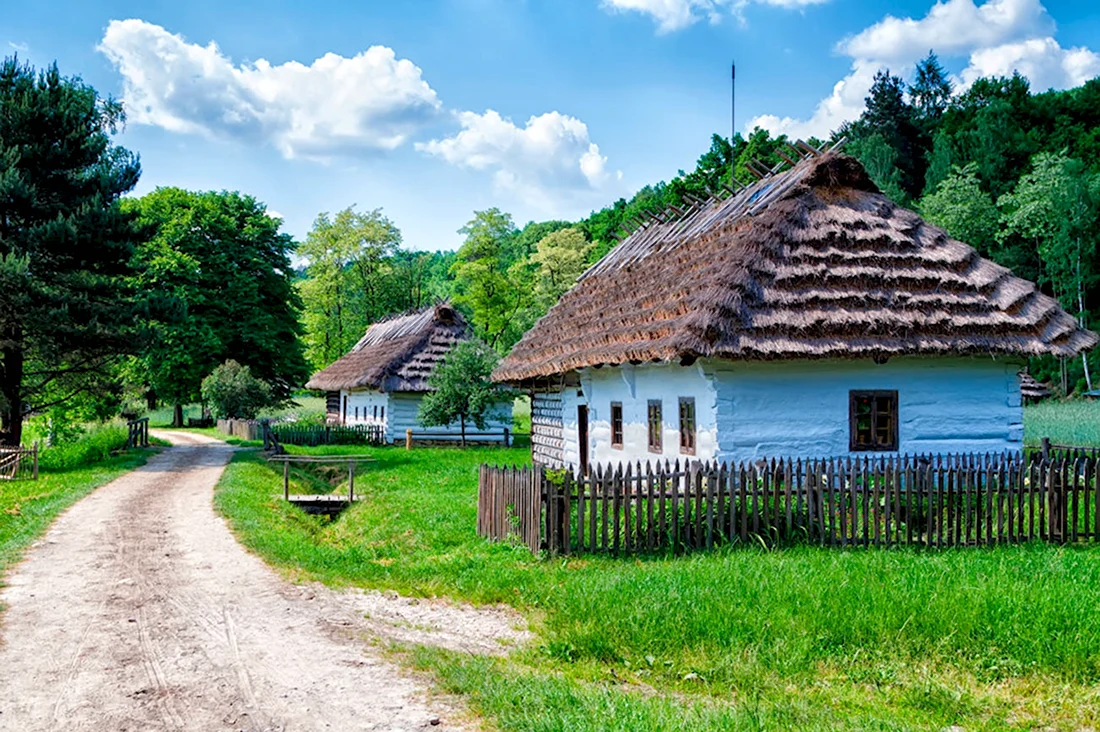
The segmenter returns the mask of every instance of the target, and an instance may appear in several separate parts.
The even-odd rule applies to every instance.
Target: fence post
[[[284,460],[284,469],[283,473],[284,485],[284,499],[289,501],[289,460]]]
[[[405,444],[406,450],[411,450],[413,442],[412,431],[411,429],[406,429],[406,437]]]
[[[1043,461],[1047,461],[1049,459],[1051,450],[1051,442],[1049,437],[1043,437],[1041,440],[1041,453]]]
[[[35,441],[33,448],[33,479],[36,480],[38,479],[38,468],[39,470],[38,462],[39,442]]]
[[[510,432],[507,427],[503,429],[504,447],[510,447]]]
[[[354,490],[355,468],[355,460],[349,460],[349,490],[348,499],[351,504],[354,500]]]

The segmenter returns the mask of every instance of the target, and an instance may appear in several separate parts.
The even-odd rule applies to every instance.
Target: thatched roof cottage
[[[528,389],[533,395],[533,448],[536,461],[551,465],[661,458],[735,459],[854,454],[1020,450],[1023,430],[1019,373],[1027,355],[1072,356],[1097,344],[1097,335],[1082,329],[1051,297],[884,197],[855,158],[827,153],[810,157],[723,200],[702,201],[680,217],[640,228],[589,270],[521,340],[493,376]]]
[[[405,431],[410,429],[431,439],[458,440],[459,425],[425,428],[415,421],[421,400],[430,389],[427,378],[455,344],[471,337],[471,331],[463,316],[446,301],[373,323],[351,351],[313,376],[305,386],[326,392],[328,422],[342,424],[377,424],[384,428],[387,442],[405,440]],[[467,439],[500,439],[504,429],[512,426],[511,402],[504,402],[493,409],[489,425],[483,434],[467,429]]]

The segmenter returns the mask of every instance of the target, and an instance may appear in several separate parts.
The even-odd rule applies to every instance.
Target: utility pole
[[[736,152],[735,141],[736,137],[735,96],[735,70],[736,72],[735,62],[731,62],[731,136],[730,140],[731,148],[731,159],[730,168],[731,174],[730,187],[734,188],[736,181],[735,177],[736,157]]]

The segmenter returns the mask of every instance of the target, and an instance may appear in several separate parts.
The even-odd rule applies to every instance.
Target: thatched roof
[[[521,340],[493,374],[500,381],[520,382],[597,365],[712,357],[736,360],[887,357],[911,354],[954,354],[1073,355],[1096,344],[1098,336],[1077,326],[1075,320],[1033,284],[1015,276],[883,196],[856,159],[832,152],[800,161],[788,171],[766,178],[726,199],[701,203],[679,220],[650,224],[636,231],[589,270]]]
[[[1037,401],[1051,396],[1051,391],[1046,385],[1039,382],[1027,373],[1021,373],[1019,376],[1021,387],[1021,396],[1025,399],[1033,401]]]
[[[359,388],[370,388],[388,392],[421,392],[430,390],[426,380],[437,363],[441,361],[454,344],[469,337],[468,327],[462,316],[448,303],[444,302],[380,321],[370,326],[363,337],[347,354],[313,376],[306,388],[330,391]]]

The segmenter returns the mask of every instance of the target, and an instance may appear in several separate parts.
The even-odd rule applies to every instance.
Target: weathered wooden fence
[[[128,429],[128,437],[127,446],[131,448],[149,446],[149,417],[131,420],[127,423]]]
[[[382,445],[385,438],[384,428],[380,425],[302,425],[291,423],[271,423],[269,429],[279,443],[304,446],[333,445]]]
[[[23,479],[38,480],[38,444],[30,448],[20,447],[0,447],[0,480],[19,480]]]
[[[512,468],[480,465],[477,522],[478,535],[501,541],[513,537],[530,548],[532,552],[538,552],[542,544],[546,525],[543,508],[543,501],[546,494],[546,475],[541,468]]]
[[[218,419],[216,423],[217,430],[223,434],[243,440],[250,441],[259,441],[262,437],[262,426],[260,422],[252,420]]]
[[[912,545],[941,548],[1039,540],[1060,543],[1100,540],[1100,519],[1096,456],[1054,452],[1049,454],[917,456],[897,458],[763,461],[733,465],[712,463],[600,466],[586,476],[538,468],[502,468],[483,466],[480,474],[478,531],[496,540],[517,532],[523,542],[556,553],[686,551],[733,543],[775,545],[805,543],[845,547]]]

